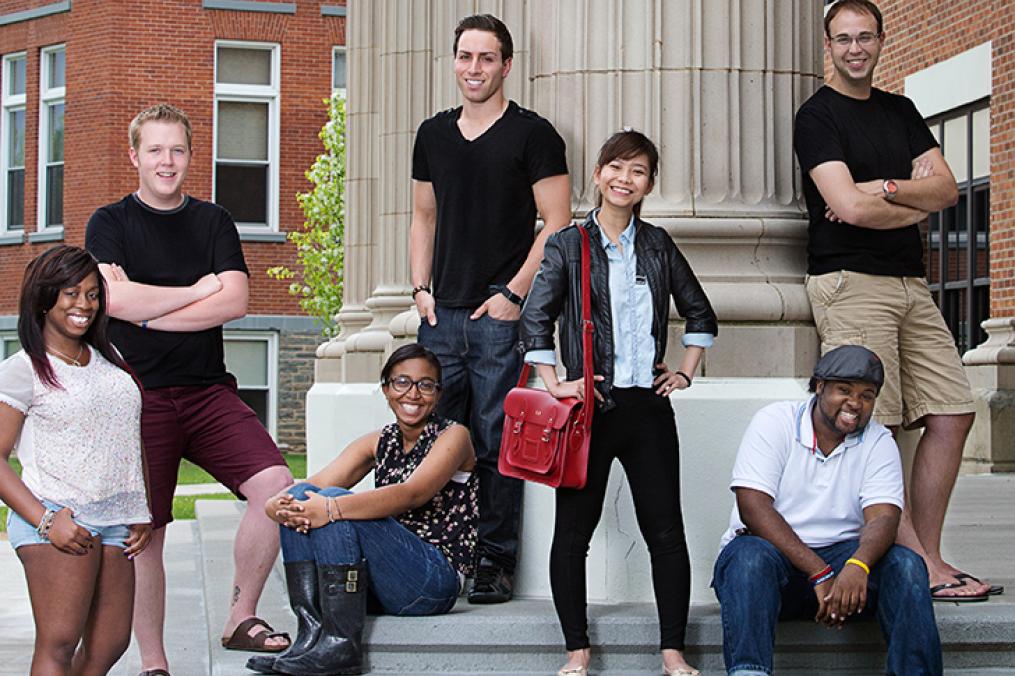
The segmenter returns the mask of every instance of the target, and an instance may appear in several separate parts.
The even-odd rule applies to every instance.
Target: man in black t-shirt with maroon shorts
[[[925,428],[918,445],[898,542],[918,552],[925,559],[934,600],[984,600],[990,587],[942,560],[940,546],[943,521],[974,411],[971,391],[952,337],[928,289],[924,271],[922,242],[918,225],[930,214],[954,205],[958,197],[956,182],[934,138],[910,99],[872,88],[873,73],[885,39],[880,11],[870,0],[841,0],[828,9],[825,19],[825,43],[835,75],[800,107],[795,120],[794,145],[801,166],[809,226],[807,290],[824,352],[843,344],[862,344],[877,353],[885,365],[885,383],[874,414],[884,425]]]
[[[111,338],[143,385],[142,432],[155,531],[150,546],[135,559],[136,583],[133,626],[139,645],[143,673],[165,673],[168,667],[163,638],[165,614],[164,527],[172,518],[172,502],[181,457],[202,467],[249,504],[235,538],[235,577],[223,641],[227,648],[281,651],[290,643],[256,617],[256,605],[279,548],[278,527],[263,512],[265,501],[292,483],[292,477],[278,449],[254,413],[237,395],[236,380],[225,370],[222,325],[247,314],[248,274],[235,225],[225,209],[182,193],[191,157],[191,127],[183,110],[160,104],[139,113],[130,124],[130,159],[139,172],[139,190],[117,202],[98,209],[87,223],[86,247],[96,258],[108,289]]]
[[[443,387],[437,413],[469,426],[475,446],[480,487],[479,560],[470,603],[499,603],[511,599],[518,543],[522,482],[499,475],[498,464],[504,397],[517,380],[522,358],[517,348],[520,308],[540,263],[545,239],[570,221],[570,190],[563,141],[548,121],[506,99],[501,87],[512,66],[512,40],[505,24],[491,15],[465,17],[456,28],[454,44],[456,82],[462,94],[462,106],[439,113],[420,124],[413,153],[413,211],[410,238],[412,296],[421,319],[418,340],[438,355],[442,365]],[[535,237],[536,213],[543,217],[544,229]]]

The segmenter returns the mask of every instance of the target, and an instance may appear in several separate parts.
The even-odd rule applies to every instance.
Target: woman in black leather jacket
[[[523,310],[520,329],[526,361],[535,365],[549,392],[558,398],[582,397],[581,286],[581,239],[578,227],[588,230],[591,246],[591,280],[596,410],[593,422],[587,484],[583,489],[557,489],[554,537],[550,557],[550,576],[554,602],[565,638],[568,660],[558,676],[585,676],[589,662],[589,642],[587,632],[585,566],[589,543],[601,514],[610,468],[615,457],[622,463],[632,491],[638,522],[651,556],[653,584],[659,613],[663,667],[666,674],[698,674],[683,658],[690,589],[690,569],[680,506],[678,440],[669,394],[690,386],[702,355],[717,333],[716,317],[696,277],[667,232],[638,218],[642,199],[651,191],[658,168],[658,153],[653,143],[640,132],[625,131],[612,135],[601,148],[594,173],[598,206],[582,225],[565,228],[547,239],[543,260]],[[672,372],[664,361],[670,297],[686,322],[683,355],[679,368]],[[562,359],[567,379],[557,380],[553,325],[559,320]]]

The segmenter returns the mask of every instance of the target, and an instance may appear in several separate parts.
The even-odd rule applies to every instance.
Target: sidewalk
[[[960,477],[945,526],[945,551],[947,558],[963,568],[1007,587],[1006,594],[981,604],[935,604],[951,676],[997,676],[1015,672],[1015,475]],[[376,618],[369,633],[376,673],[501,673],[551,673],[563,650],[549,601],[521,600],[503,606],[485,608],[460,604],[451,615],[435,618]],[[168,526],[166,556],[169,595],[167,601],[167,645],[175,676],[235,676],[252,673],[243,669],[246,654],[224,651],[217,644],[231,573],[231,540],[240,505],[232,502],[199,502],[199,521],[177,522]],[[781,674],[875,674],[881,648],[875,626],[855,627],[842,632],[825,632],[800,624],[780,627]],[[655,620],[653,608],[589,605],[593,631],[612,647],[596,655],[597,676],[653,673]],[[0,547],[0,676],[27,675],[32,652],[33,626],[21,566],[5,542]],[[688,650],[706,676],[722,674],[717,609],[713,605],[692,607]],[[285,604],[281,577],[277,569],[271,575],[259,612],[279,629],[293,629]],[[111,673],[115,676],[135,676],[140,670],[134,645]],[[212,492],[204,485],[194,492]]]

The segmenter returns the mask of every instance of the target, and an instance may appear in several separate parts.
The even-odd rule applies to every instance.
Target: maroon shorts
[[[185,458],[206,470],[217,480],[243,500],[239,487],[250,478],[268,467],[286,464],[278,448],[255,414],[238,396],[235,382],[205,386],[165,387],[144,391],[141,425],[142,438],[147,461],[154,527],[159,528],[172,521],[172,504],[181,457]]]

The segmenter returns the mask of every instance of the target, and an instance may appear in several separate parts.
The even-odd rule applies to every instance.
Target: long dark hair
[[[18,326],[18,334],[22,347],[31,360],[35,372],[43,383],[54,388],[61,387],[47,356],[43,332],[46,312],[54,307],[62,290],[79,284],[90,274],[94,273],[99,283],[98,294],[99,307],[92,322],[82,339],[96,349],[109,361],[125,371],[133,377],[133,373],[108,339],[106,305],[106,288],[96,260],[84,249],[66,245],[59,245],[49,249],[32,260],[26,268],[20,295]]]
[[[630,160],[642,154],[646,155],[649,163],[649,174],[650,182],[654,183],[659,168],[659,153],[654,143],[646,136],[640,132],[627,129],[614,134],[605,141],[599,152],[595,168],[600,169],[615,159]],[[636,217],[639,217],[643,200],[634,205],[633,212]],[[596,193],[596,206],[600,207],[602,203],[602,197],[597,188]]]

